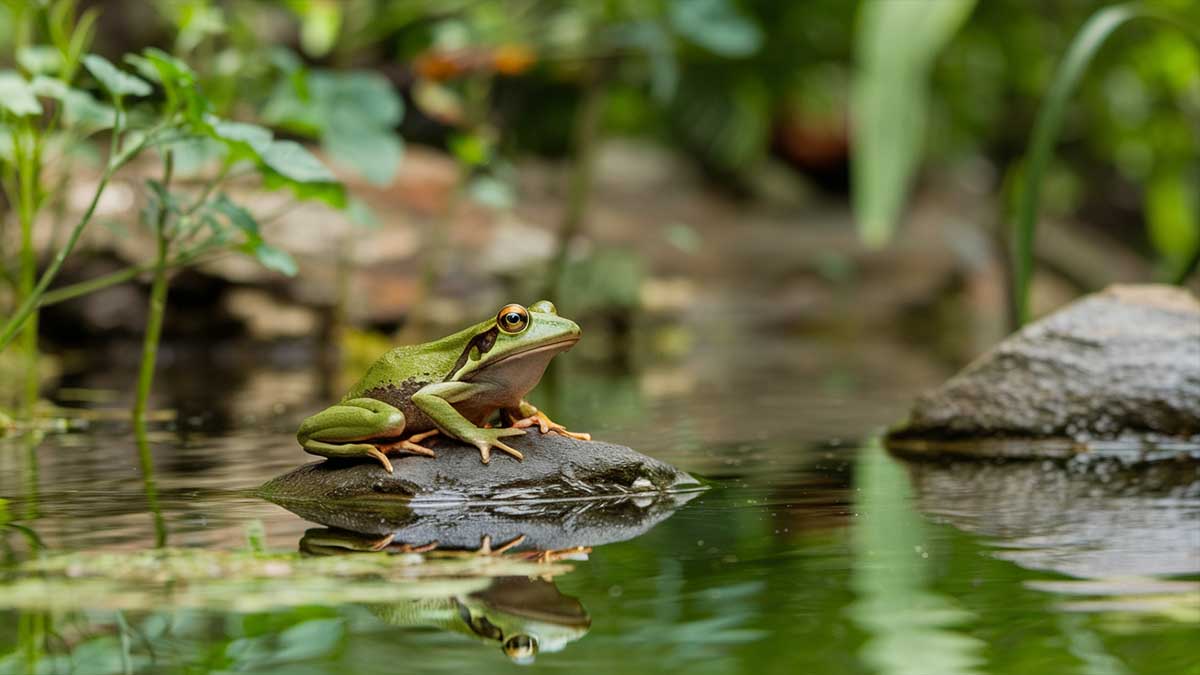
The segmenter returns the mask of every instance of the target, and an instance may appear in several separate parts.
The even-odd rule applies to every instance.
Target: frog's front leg
[[[562,425],[553,421],[544,413],[527,401],[522,400],[517,408],[506,410],[506,414],[510,417],[512,428],[525,428],[537,425],[541,433],[555,433],[578,440],[591,441],[591,436],[587,433],[569,431]]]
[[[482,388],[489,385],[464,382],[441,382],[427,385],[412,395],[412,402],[428,415],[442,433],[470,444],[479,449],[483,464],[489,463],[491,449],[496,448],[511,455],[519,460],[523,459],[523,454],[499,440],[503,437],[522,435],[526,432],[518,428],[479,428],[455,409],[453,404],[479,397]]]
[[[404,450],[428,456],[435,456],[432,451],[413,442],[416,438],[395,442],[377,442],[382,439],[396,438],[404,432],[406,424],[403,412],[387,403],[371,398],[357,398],[344,401],[310,417],[303,422],[297,434],[297,438],[304,450],[316,455],[333,458],[370,456],[380,461],[390,474],[394,470],[386,455],[388,451]]]

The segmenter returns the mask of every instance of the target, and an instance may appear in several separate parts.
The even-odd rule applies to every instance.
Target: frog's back
[[[394,388],[406,389],[411,388],[413,392],[429,383],[442,381],[453,364],[451,360],[444,357],[441,351],[428,344],[400,346],[387,352],[374,363],[348,393],[345,398],[369,397],[392,402],[373,394],[376,390]]]

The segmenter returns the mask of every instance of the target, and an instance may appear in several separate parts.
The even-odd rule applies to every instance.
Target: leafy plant
[[[197,84],[195,72],[180,60],[152,47],[125,59],[138,73],[127,72],[98,55],[81,56],[82,65],[107,94],[108,102],[102,104],[63,81],[11,72],[0,73],[7,116],[16,120],[13,157],[2,157],[23,167],[34,158],[47,131],[33,120],[50,115],[50,122],[78,134],[97,127],[93,120],[110,121],[109,157],[88,206],[37,283],[19,296],[20,304],[0,330],[1,350],[36,314],[61,266],[76,245],[114,173],[150,149],[162,157],[162,178],[145,182],[149,202],[141,220],[157,241],[155,261],[54,292],[55,301],[124,281],[146,270],[153,272],[149,313],[134,416],[140,418],[145,410],[166,303],[169,270],[229,251],[239,251],[251,255],[268,268],[290,275],[297,271],[289,255],[265,242],[255,218],[217,189],[232,174],[258,173],[267,188],[288,188],[299,198],[317,198],[339,207],[346,205],[345,190],[319,161],[295,141],[276,139],[269,128],[215,117]],[[204,182],[196,195],[172,190],[175,153],[196,143],[214,144],[221,168]],[[18,170],[20,190],[36,194],[41,189],[38,170]],[[52,112],[43,111],[43,99],[55,103]],[[32,228],[32,217],[21,219]],[[158,90],[161,98],[147,99]]]

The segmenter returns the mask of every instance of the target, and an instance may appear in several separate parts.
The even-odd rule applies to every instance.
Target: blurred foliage
[[[930,111],[929,75],[938,53],[966,20],[974,5],[974,0],[943,0],[928,3],[892,2],[885,0],[869,0],[860,5],[856,45],[858,54],[854,88],[854,202],[861,237],[868,245],[877,246],[886,243],[899,218],[911,182],[920,160]]]
[[[1091,16],[1071,42],[1041,105],[1016,186],[1013,209],[1013,266],[1012,313],[1017,326],[1030,319],[1029,300],[1036,229],[1047,168],[1053,156],[1054,148],[1064,125],[1068,103],[1098,52],[1120,27],[1139,19],[1152,20],[1178,30],[1200,50],[1200,26],[1178,20],[1175,16],[1159,12],[1141,3],[1132,2],[1107,8]],[[1191,205],[1170,180],[1177,175],[1173,173],[1152,182],[1146,198],[1151,241],[1162,246],[1159,253],[1177,272],[1174,276],[1181,281],[1192,272],[1187,267],[1195,258],[1194,239],[1200,242],[1200,224]]]

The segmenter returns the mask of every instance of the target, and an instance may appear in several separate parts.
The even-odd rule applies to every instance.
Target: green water
[[[159,542],[199,554],[246,550],[248,537],[266,552],[294,553],[320,526],[252,495],[255,486],[306,461],[291,435],[298,420],[322,404],[319,377],[284,356],[249,366],[235,357],[168,350],[157,406],[178,411],[174,420],[154,424],[148,440],[155,480],[148,496],[133,436],[121,421],[95,420],[87,431],[2,441],[0,493],[6,500],[0,546],[7,564],[0,596],[0,673],[294,673],[493,672],[520,668],[564,672],[804,673],[1186,673],[1200,673],[1200,485],[1194,465],[1124,469],[1033,464],[910,465],[888,456],[872,438],[902,414],[911,395],[947,376],[948,369],[897,342],[773,335],[734,322],[699,332],[687,349],[618,366],[581,352],[565,355],[539,391],[540,403],[569,425],[638,449],[709,479],[713,485],[638,536],[597,546],[546,581],[521,574],[398,582],[306,576],[242,580],[233,572],[205,580],[124,578],[126,564]],[[66,574],[31,573],[30,562],[73,552],[110,552],[111,575],[68,567]],[[126,391],[115,368],[85,370],[66,383],[92,391]],[[532,664],[515,665],[500,647],[513,636],[530,636],[538,645]],[[126,401],[92,394],[80,407],[118,410]],[[59,400],[76,401],[80,394],[66,388]]]

